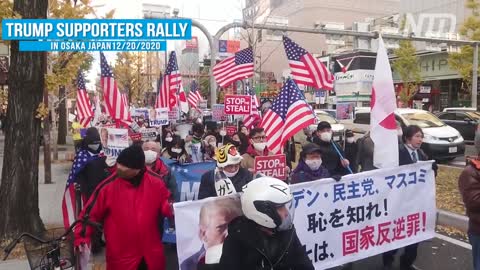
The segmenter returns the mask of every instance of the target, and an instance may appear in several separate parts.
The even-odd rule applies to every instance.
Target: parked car
[[[467,111],[448,111],[446,112],[442,112],[437,114],[438,118],[442,120],[445,123],[454,128],[458,130],[462,136],[466,141],[473,141],[474,139],[478,124],[480,123],[480,114],[475,112]]]
[[[421,128],[425,136],[422,148],[429,157],[436,160],[452,160],[457,157],[465,155],[465,143],[461,134],[455,129],[442,122],[439,118],[427,111],[412,109],[397,109],[395,112],[395,117],[397,124],[401,126],[403,130],[409,125],[417,125]],[[370,129],[370,112],[366,110],[356,112],[356,116],[351,127],[346,125],[349,128],[366,132]]]
[[[478,110],[474,108],[464,107],[451,107],[449,108],[445,108],[444,107],[443,112],[452,112],[456,111],[455,112],[459,111],[468,112],[475,112]]]
[[[337,142],[343,141],[344,137],[345,130],[345,126],[344,125],[339,123],[336,119],[329,114],[329,113],[322,110],[314,110],[314,112],[316,116],[316,124],[312,125],[309,126],[309,130],[316,131],[318,123],[324,121],[328,122],[332,126],[332,130],[333,134],[332,139]]]

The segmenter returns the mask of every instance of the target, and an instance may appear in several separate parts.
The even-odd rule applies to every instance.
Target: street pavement
[[[467,243],[438,234],[436,238],[422,243],[419,248],[418,257],[415,263],[415,267],[420,270],[472,270],[471,253],[471,246]],[[39,202],[40,214],[45,224],[50,227],[61,226],[62,222],[61,207],[61,202],[71,164],[70,162],[61,162],[52,164],[53,184],[44,185],[43,164],[39,165]],[[356,262],[352,265],[354,270],[378,270],[382,269],[382,263],[381,256],[380,255]],[[4,262],[0,262],[0,270],[29,269],[27,260],[9,260]],[[174,270],[179,268],[176,262],[176,256],[175,249],[167,246],[166,253],[168,260],[167,270]],[[4,138],[0,134],[0,169],[1,169],[3,157],[3,146]],[[101,262],[104,260],[102,255],[94,257],[95,262]],[[63,149],[70,151],[73,147],[70,140],[70,144]],[[64,155],[67,151],[61,151],[60,156]],[[342,267],[338,267],[334,270],[340,270]],[[397,264],[395,269],[399,269]],[[401,255],[400,251],[397,256]],[[473,149],[473,146],[468,149]],[[398,258],[396,262],[398,265]]]

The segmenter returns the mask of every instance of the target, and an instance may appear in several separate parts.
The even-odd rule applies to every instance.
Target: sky
[[[196,19],[206,27],[212,36],[223,26],[234,21],[242,19],[242,9],[245,0],[176,0],[172,1],[158,0],[145,0],[141,1],[129,0],[93,0],[92,4],[96,9],[96,14],[100,17],[110,10],[115,9],[115,19],[143,18],[142,3],[153,4],[170,5],[172,12],[174,8],[179,9],[179,17],[183,17]],[[91,90],[95,89],[94,85],[97,77],[100,72],[99,53],[93,53],[95,60],[90,71],[87,75],[88,82],[86,87]],[[202,58],[207,53],[209,49],[207,40],[203,33],[194,27],[191,35],[198,36],[199,42],[199,57]],[[184,41],[169,41],[167,45],[167,50],[181,49],[184,45]],[[105,52],[108,62],[114,63],[116,52]]]

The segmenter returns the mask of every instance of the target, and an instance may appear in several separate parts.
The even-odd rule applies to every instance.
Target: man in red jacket
[[[94,222],[103,223],[106,240],[106,254],[107,270],[165,270],[165,260],[159,227],[159,222],[163,217],[173,217],[172,208],[168,201],[170,194],[162,180],[154,173],[145,169],[145,156],[141,147],[135,145],[127,148],[121,152],[117,159],[117,172],[109,177],[98,186],[90,198],[80,215],[80,219],[85,217]],[[89,243],[89,237],[93,230],[89,225],[85,228],[78,228],[75,232],[75,246],[79,247]]]

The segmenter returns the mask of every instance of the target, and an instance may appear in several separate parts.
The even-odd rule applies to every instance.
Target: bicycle
[[[23,240],[25,249],[31,270],[62,270],[72,268],[76,265],[76,261],[73,249],[73,230],[78,224],[87,225],[91,225],[100,229],[101,229],[102,225],[85,219],[76,220],[67,230],[58,237],[53,236],[51,240],[46,240],[26,232],[23,233],[10,243],[4,250],[5,255],[3,259],[5,261],[17,244],[21,242],[24,237],[34,241],[32,245],[27,244],[27,242]],[[52,232],[47,230],[47,233]],[[67,254],[62,254],[66,252]]]

